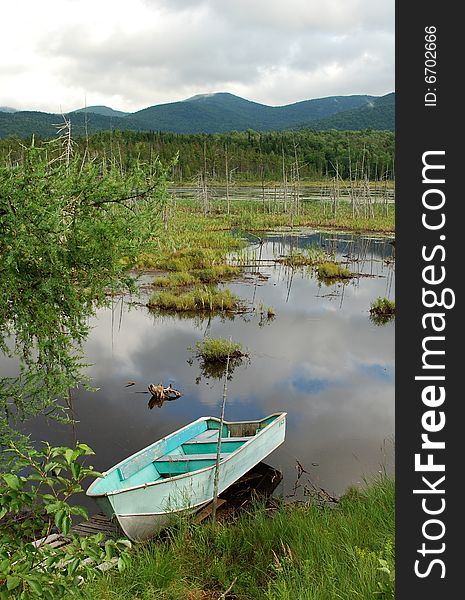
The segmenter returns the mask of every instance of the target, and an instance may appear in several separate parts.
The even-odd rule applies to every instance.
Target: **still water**
[[[92,323],[93,328],[86,344],[86,361],[93,364],[87,369],[98,392],[80,390],[74,393],[73,408],[76,424],[73,428],[38,418],[28,424],[34,440],[46,439],[53,444],[71,444],[76,439],[90,445],[97,452],[92,462],[97,469],[104,470],[125,457],[200,416],[219,415],[224,381],[204,374],[198,360],[190,349],[205,336],[230,338],[241,343],[249,354],[249,359],[235,368],[228,384],[226,420],[253,420],[281,410],[289,412],[286,442],[268,458],[266,462],[284,471],[281,493],[290,495],[296,478],[296,458],[308,472],[305,477],[335,495],[384,469],[392,472],[394,449],[394,323],[377,326],[369,318],[370,302],[379,296],[394,297],[394,249],[388,238],[372,237],[302,230],[291,233],[267,234],[261,245],[252,240],[250,248],[260,267],[247,267],[242,279],[225,284],[243,300],[248,311],[231,319],[168,316],[151,313],[146,307],[117,300],[111,309],[100,310]],[[307,270],[291,269],[267,260],[313,244],[322,245],[347,264],[349,270],[363,274],[343,284],[323,285]],[[178,388],[184,396],[149,410],[147,384],[160,382]],[[260,305],[273,308],[276,317],[269,319],[260,313]],[[151,282],[153,275],[147,274],[142,281]]]

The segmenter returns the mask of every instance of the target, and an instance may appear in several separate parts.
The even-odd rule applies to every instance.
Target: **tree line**
[[[394,179],[394,152],[395,138],[393,132],[369,130],[361,131],[312,130],[305,129],[296,131],[263,132],[251,131],[216,134],[179,134],[163,132],[138,132],[124,131],[102,132],[76,138],[73,143],[78,152],[117,167],[123,172],[131,170],[135,164],[144,164],[148,167],[158,159],[165,164],[172,163],[170,177],[175,184],[189,185],[201,174],[207,175],[210,182],[274,182],[281,181],[284,173],[298,165],[300,180],[316,181],[335,176],[344,179],[362,177],[371,180]],[[0,162],[19,163],[24,155],[23,143],[18,139],[8,138],[0,141]]]

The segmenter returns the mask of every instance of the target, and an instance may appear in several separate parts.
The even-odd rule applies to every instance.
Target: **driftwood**
[[[160,407],[164,404],[165,401],[170,401],[175,400],[182,396],[181,392],[180,392],[172,387],[171,384],[165,388],[161,382],[159,385],[149,384],[148,389],[152,395],[148,403],[149,408],[151,409],[155,406]]]

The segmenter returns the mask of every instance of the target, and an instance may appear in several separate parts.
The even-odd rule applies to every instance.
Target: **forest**
[[[393,132],[368,130],[362,131],[347,131],[302,129],[297,131],[263,132],[251,131],[216,134],[179,134],[163,132],[137,132],[123,131],[101,132],[88,136],[82,136],[74,138],[74,147],[81,153],[119,167],[121,171],[130,170],[135,163],[149,165],[157,158],[164,164],[172,163],[170,178],[175,185],[192,185],[201,173],[208,175],[210,182],[221,184],[228,179],[229,183],[269,183],[283,181],[283,172],[297,167],[300,181],[319,181],[336,175],[343,180],[360,177],[372,180],[394,180],[394,157],[395,137]],[[4,164],[17,164],[23,160],[25,142],[17,138],[0,139],[0,161]]]

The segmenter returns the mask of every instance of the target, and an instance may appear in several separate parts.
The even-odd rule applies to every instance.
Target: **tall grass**
[[[156,277],[154,281],[153,280],[153,285],[157,287],[167,287],[171,288],[182,287],[190,286],[198,283],[199,281],[196,277],[189,273],[184,271],[175,271],[177,272],[170,273],[166,276]]]
[[[89,598],[103,600],[208,600],[217,599],[234,582],[230,597],[239,600],[350,600],[394,598],[394,480],[383,476],[363,490],[353,490],[341,499],[336,508],[322,508],[315,505],[299,505],[283,506],[271,514],[261,506],[239,516],[236,521],[228,523],[194,525],[182,522],[164,541],[154,541],[139,545],[133,554],[131,567],[123,573],[109,572],[85,590]],[[387,572],[379,568],[387,564]]]
[[[167,291],[158,292],[151,296],[148,303],[149,308],[154,308],[169,311],[183,312],[194,311],[204,311],[208,312],[223,311],[233,311],[239,308],[238,298],[227,289],[220,290],[211,286],[200,286],[183,293]]]
[[[370,318],[373,323],[377,325],[383,325],[394,319],[395,315],[395,301],[389,299],[385,297],[378,297],[371,303],[370,310]]]
[[[291,267],[314,266],[322,263],[328,260],[329,256],[321,247],[315,244],[313,244],[301,252],[294,252],[287,256],[276,259],[276,262]]]
[[[226,363],[229,357],[230,359],[239,358],[245,356],[242,347],[240,343],[221,338],[212,338],[206,337],[200,342],[196,342],[196,353],[204,362],[217,363]]]
[[[353,277],[353,274],[350,270],[336,262],[332,261],[327,261],[322,263],[318,266],[317,273],[319,280],[326,280],[335,281],[341,279],[347,279]]]

